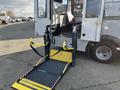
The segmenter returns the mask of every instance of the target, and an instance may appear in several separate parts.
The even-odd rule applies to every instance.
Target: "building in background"
[[[6,23],[14,22],[13,21],[13,20],[15,17],[15,15],[13,11],[7,10],[6,11],[4,10],[5,11],[1,10],[0,13],[0,21],[2,21]]]
[[[9,11],[9,10],[5,12],[5,16],[14,17],[15,15],[13,11]]]
[[[4,16],[15,17],[15,13],[14,12],[9,10],[3,11],[1,9],[0,14],[0,16]]]
[[[1,11],[0,12],[0,16],[5,16],[5,13]]]

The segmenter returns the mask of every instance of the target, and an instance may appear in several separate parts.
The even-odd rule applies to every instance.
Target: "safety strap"
[[[45,57],[39,53],[32,45],[31,43],[30,46],[35,53],[41,57]]]
[[[45,62],[43,60],[51,54],[49,52],[48,54],[44,56],[39,53],[39,51],[34,47],[37,46],[41,46],[41,44],[39,43],[35,43],[32,41],[32,37],[30,40],[30,46],[35,53],[39,56],[43,58],[39,59],[35,66],[37,66],[43,62]],[[63,50],[66,50],[64,51],[69,50],[73,50],[73,48],[68,48],[67,46],[67,42],[66,39],[63,43],[63,47],[60,48],[57,52],[50,56],[50,58],[53,57]],[[44,47],[46,46],[48,45],[44,45]]]
[[[31,40],[34,38],[30,38],[29,41],[29,43],[33,46],[39,47],[43,47],[47,45],[46,44],[36,43],[35,43]]]
[[[40,56],[41,57],[45,57],[39,53],[32,45],[31,43],[30,46],[34,52]],[[59,52],[63,50],[62,47],[61,49],[56,52],[56,53],[49,57],[52,57],[59,53]]]
[[[36,51],[38,50],[33,47],[43,47],[47,45],[39,43],[35,43],[31,40],[34,38],[30,38],[29,40],[30,46],[35,53],[41,57],[45,57],[38,52],[40,51]]]
[[[39,60],[38,61],[36,65],[37,67],[41,62],[41,61],[47,57],[49,55],[46,55],[46,56],[42,58]],[[54,54],[51,56],[49,57],[54,57],[56,55],[61,51],[64,49],[61,49],[59,50]]]
[[[34,48],[33,44],[30,44],[30,46],[35,53],[41,57],[43,57],[37,62],[36,66],[38,66],[41,62],[43,60],[47,57],[49,56],[49,54],[45,56],[41,55],[36,49],[37,48]],[[56,53],[49,57],[52,57],[56,55],[61,51],[63,50],[62,47],[61,49],[56,52]]]

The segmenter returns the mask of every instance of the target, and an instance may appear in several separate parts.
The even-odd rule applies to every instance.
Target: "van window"
[[[39,18],[43,17],[47,17],[47,0],[38,0],[38,17],[41,17]]]
[[[73,2],[71,4],[72,14],[76,17],[82,17],[82,13],[83,5],[83,1],[79,0],[74,0],[70,1]]]
[[[105,4],[105,17],[120,17],[120,0],[107,0]]]
[[[100,12],[101,8],[100,10],[101,4],[101,0],[87,0],[86,9],[86,18],[98,18],[100,16]]]

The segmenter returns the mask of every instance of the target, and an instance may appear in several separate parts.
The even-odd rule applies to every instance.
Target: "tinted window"
[[[81,17],[82,15],[83,4],[81,0],[72,0],[72,6],[71,4],[72,8],[72,14],[76,17]]]
[[[94,18],[99,17],[100,14],[100,10],[101,0],[87,0],[86,14],[86,18]]]
[[[38,17],[46,17],[47,15],[47,4],[46,0],[38,0]]]
[[[105,3],[105,17],[120,17],[120,0],[115,1],[115,0],[114,1],[110,1]]]

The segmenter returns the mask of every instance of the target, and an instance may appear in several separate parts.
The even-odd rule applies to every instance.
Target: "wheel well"
[[[109,41],[113,43],[117,46],[120,47],[120,42],[119,44],[120,40],[120,39],[117,38],[113,36],[107,35],[102,35],[101,40],[100,42],[105,41]],[[89,41],[86,47],[86,50],[85,51],[88,56],[92,55],[91,54],[92,47],[97,43],[100,43],[98,42]]]
[[[89,41],[86,47],[86,50],[85,51],[88,56],[91,56],[90,51],[91,53],[92,47],[96,42],[94,42],[90,41],[90,43]]]
[[[102,35],[101,41],[109,41],[115,44],[115,45],[120,47],[120,39],[117,38],[113,36],[109,35]]]

